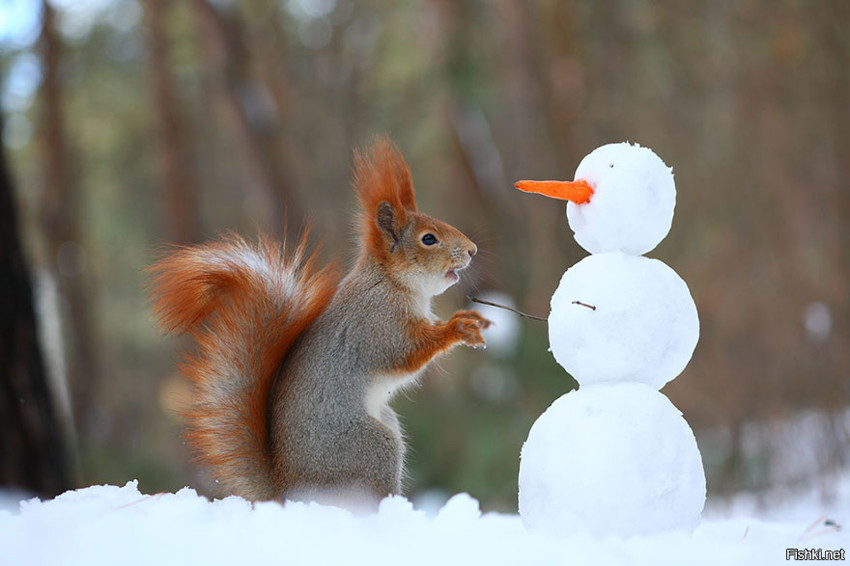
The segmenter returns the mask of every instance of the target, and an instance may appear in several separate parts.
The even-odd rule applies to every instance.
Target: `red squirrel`
[[[360,207],[358,218],[359,246],[356,262],[341,281],[335,264],[320,268],[316,252],[308,256],[306,233],[293,252],[262,234],[255,246],[232,234],[218,242],[177,249],[151,266],[153,310],[163,331],[191,334],[198,350],[187,358],[181,370],[194,384],[194,406],[187,412],[188,438],[212,476],[226,492],[252,500],[291,499],[335,501],[363,498],[373,502],[401,491],[405,446],[397,415],[388,404],[396,392],[414,382],[431,360],[459,344],[483,348],[482,331],[491,323],[474,310],[459,310],[447,321],[436,320],[431,311],[431,299],[458,281],[458,272],[468,266],[478,247],[456,228],[417,211],[411,174],[399,150],[385,138],[377,138],[365,153],[355,152],[353,181]]]

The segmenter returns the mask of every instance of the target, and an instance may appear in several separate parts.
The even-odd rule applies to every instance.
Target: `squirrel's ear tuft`
[[[402,155],[396,146],[385,136],[376,136],[364,151],[354,151],[353,181],[360,205],[360,223],[361,235],[372,244],[377,244],[380,239],[390,237],[389,228],[396,239],[407,222],[407,213],[417,211],[411,174]]]

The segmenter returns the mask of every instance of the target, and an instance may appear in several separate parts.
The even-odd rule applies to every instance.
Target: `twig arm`
[[[513,308],[503,305],[484,300],[474,297],[469,296],[468,298],[471,302],[485,305],[503,309],[514,313],[520,316],[534,320],[545,322],[548,322],[546,318],[536,316],[528,314]]]

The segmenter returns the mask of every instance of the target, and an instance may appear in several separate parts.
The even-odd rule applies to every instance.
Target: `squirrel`
[[[320,268],[317,250],[307,255],[307,229],[293,252],[261,233],[255,245],[232,233],[217,242],[174,249],[150,267],[153,310],[162,331],[190,334],[198,346],[180,368],[194,385],[193,406],[186,411],[187,439],[224,492],[253,500],[378,501],[389,495],[401,493],[405,444],[397,416],[389,404],[395,392],[413,384],[430,361],[458,345],[485,347],[482,331],[492,323],[474,310],[458,310],[447,322],[436,319],[431,311],[431,299],[455,283],[478,249],[461,231],[417,210],[411,173],[398,148],[385,137],[378,137],[365,152],[354,151],[353,182],[359,203],[357,260],[342,279],[337,261]]]

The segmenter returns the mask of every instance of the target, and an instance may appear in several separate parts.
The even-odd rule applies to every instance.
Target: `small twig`
[[[824,526],[833,528],[837,531],[841,531],[842,530],[842,526],[836,522],[830,519],[826,519],[824,522]]]
[[[478,298],[469,296],[468,298],[471,302],[490,306],[510,311],[520,316],[534,320],[545,322],[548,322],[546,318],[536,316],[528,314],[513,308],[503,305],[479,299]]]
[[[800,535],[799,539],[803,541],[809,541],[815,538],[826,534],[838,532],[842,530],[842,526],[830,519],[824,514],[817,519]],[[814,530],[818,527],[824,527],[818,530]]]
[[[827,518],[827,514],[823,514],[820,516],[804,530],[800,537],[802,539],[811,532],[817,527]]]
[[[577,305],[579,305],[590,309],[595,311],[596,310],[596,306],[587,304],[580,301],[573,301],[572,304]]]

